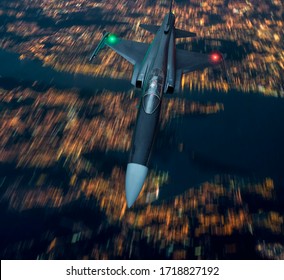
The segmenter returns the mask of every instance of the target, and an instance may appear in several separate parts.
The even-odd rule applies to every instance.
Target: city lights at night
[[[284,260],[284,175],[283,170],[284,144],[284,40],[283,1],[279,0],[178,0],[174,1],[175,29],[197,35],[175,37],[176,47],[180,54],[195,52],[192,68],[203,54],[212,67],[186,72],[172,88],[180,87],[180,91],[171,94],[158,92],[162,75],[147,76],[148,95],[155,101],[159,102],[160,118],[153,138],[156,144],[147,145],[147,156],[151,154],[151,160],[145,159],[149,167],[142,190],[136,200],[128,207],[125,192],[127,165],[137,146],[131,150],[137,117],[141,107],[152,114],[158,107],[153,103],[147,107],[143,101],[143,90],[135,87],[137,80],[132,79],[136,67],[112,50],[122,41],[137,41],[141,48],[152,42],[169,10],[169,0],[106,1],[96,0],[2,0],[0,4],[0,213],[1,220],[0,241],[0,259],[25,260],[151,260]],[[185,69],[186,60],[177,55],[172,65]]]

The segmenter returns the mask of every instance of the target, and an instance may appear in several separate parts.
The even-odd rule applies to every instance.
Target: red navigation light
[[[222,56],[221,53],[215,51],[211,53],[210,56],[210,60],[214,63],[220,62],[222,60]]]
[[[217,54],[213,54],[212,56],[212,60],[217,61],[219,60],[219,56]]]

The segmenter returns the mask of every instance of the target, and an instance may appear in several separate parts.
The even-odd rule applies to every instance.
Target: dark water
[[[79,88],[80,90],[91,91],[106,89],[113,91],[118,91],[122,89],[126,90],[132,88],[129,82],[125,80],[112,79],[96,78],[80,74],[71,74],[64,72],[59,72],[50,67],[43,67],[42,63],[38,60],[32,61],[27,59],[23,60],[20,60],[18,54],[5,51],[0,49],[0,85],[1,87],[10,89],[17,86],[31,87],[36,80],[38,82],[38,86],[36,86],[38,90],[42,89],[45,90],[50,87],[61,89]]]
[[[283,128],[284,114],[284,99],[266,97],[256,94],[243,94],[231,91],[227,94],[209,92],[202,94],[186,93],[188,99],[194,101],[222,102],[224,106],[224,111],[209,116],[183,116],[168,124],[164,131],[160,131],[157,140],[157,144],[153,156],[152,165],[170,170],[171,185],[162,191],[162,195],[167,196],[171,193],[175,194],[193,185],[212,179],[215,174],[236,174],[240,176],[246,176],[262,178],[269,176],[275,179],[279,184],[283,185],[284,174],[283,170],[284,146],[284,132]],[[184,150],[181,154],[177,149],[177,143],[184,143]],[[172,139],[172,143],[165,141],[165,139]],[[179,188],[173,188],[178,182]]]

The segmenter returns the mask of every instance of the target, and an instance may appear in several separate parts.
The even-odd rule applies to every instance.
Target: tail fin
[[[170,17],[170,16],[172,12],[172,8],[173,0],[171,0],[170,5],[169,13],[167,25],[169,25]]]
[[[173,0],[171,0],[169,13],[171,13],[172,12],[172,8]]]

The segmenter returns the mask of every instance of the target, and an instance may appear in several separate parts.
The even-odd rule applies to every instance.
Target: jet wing
[[[210,59],[210,55],[196,52],[190,52],[185,50],[177,49],[176,50],[176,65],[177,71],[181,71],[184,74],[193,71],[197,70],[201,70],[209,66],[212,66],[220,63],[222,61],[218,61],[214,62]]]
[[[146,43],[139,42],[121,39],[119,38],[116,43],[106,41],[105,44],[124,58],[132,64],[134,65],[138,63],[139,64],[142,62],[150,45]]]

